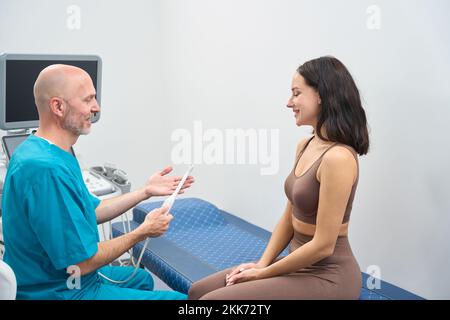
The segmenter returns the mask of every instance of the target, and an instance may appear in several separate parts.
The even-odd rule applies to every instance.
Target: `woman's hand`
[[[264,278],[263,274],[264,268],[251,268],[242,271],[232,276],[227,278],[226,286],[227,286],[242,282],[256,280]]]
[[[153,196],[162,196],[171,195],[175,190],[182,177],[178,176],[176,177],[172,177],[166,176],[173,170],[170,166],[163,169],[162,171],[154,173],[148,180],[144,187],[143,187],[146,198]],[[179,193],[182,194],[186,188],[190,187],[194,181],[194,177],[189,176],[186,180],[181,189]]]
[[[257,263],[244,263],[233,269],[231,273],[226,275],[226,282],[227,286],[236,283],[236,279],[240,279],[240,282],[254,280],[256,279],[245,278],[248,277],[246,276],[251,277],[251,275],[257,275],[257,273],[253,272],[247,273],[246,275],[236,278],[237,276],[247,270],[252,270],[252,269],[256,270],[261,269],[264,267]],[[243,280],[243,279],[247,279],[248,280]]]

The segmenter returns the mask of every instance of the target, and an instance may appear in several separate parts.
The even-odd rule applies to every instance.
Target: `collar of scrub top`
[[[48,142],[49,144],[53,145],[55,144],[51,141],[45,138],[38,136],[40,138]]]

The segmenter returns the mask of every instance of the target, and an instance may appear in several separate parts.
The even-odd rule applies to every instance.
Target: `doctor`
[[[17,299],[185,299],[185,295],[178,292],[168,291],[153,291],[153,278],[142,269],[127,283],[119,285],[112,284],[101,278],[96,271],[116,280],[127,279],[134,269],[130,267],[112,267],[107,265],[119,257],[137,243],[149,237],[157,237],[165,233],[173,216],[166,213],[166,209],[154,209],[137,229],[120,237],[100,242],[96,225],[111,220],[125,212],[140,202],[154,196],[170,195],[182,177],[169,177],[170,167],[152,175],[143,188],[111,199],[101,201],[90,195],[84,183],[78,161],[68,152],[80,136],[90,133],[92,114],[101,111],[96,99],[96,92],[91,79],[84,70],[69,65],[52,65],[41,71],[35,83],[34,94],[39,115],[40,125],[35,135],[31,135],[16,150],[11,159],[4,186],[2,210],[3,214],[5,249],[4,259],[14,270],[17,280]],[[78,276],[79,286],[75,286],[67,278]],[[187,189],[194,181],[190,176],[182,188]],[[75,271],[72,275],[67,271]]]

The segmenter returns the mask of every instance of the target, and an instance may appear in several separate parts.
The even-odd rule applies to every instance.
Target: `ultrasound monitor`
[[[72,65],[83,69],[90,75],[97,93],[97,100],[100,105],[101,91],[101,80],[102,62],[100,57],[93,55],[49,55],[27,54],[0,54],[0,129],[7,130],[37,128],[39,124],[38,114],[34,99],[33,90],[34,84],[40,72],[46,67],[53,64],[63,64]],[[99,120],[100,113],[97,113],[90,121],[95,122]]]
[[[20,144],[28,138],[29,134],[17,134],[13,135],[6,135],[2,137],[2,146],[8,162],[9,162],[10,158],[12,157],[13,153]],[[70,151],[70,153],[74,156],[76,155],[75,154],[73,149],[71,146]]]

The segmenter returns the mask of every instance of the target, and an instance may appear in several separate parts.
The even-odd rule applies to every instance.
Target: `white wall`
[[[81,138],[75,147],[88,165],[112,162],[129,172],[134,187],[141,185],[149,174],[171,162],[171,151],[175,145],[170,135],[181,127],[193,132],[194,121],[200,120],[204,129],[216,129],[223,133],[226,129],[279,130],[279,169],[276,175],[260,175],[260,165],[196,165],[195,174],[197,182],[188,195],[201,197],[260,226],[272,230],[286,203],[283,182],[292,167],[296,143],[310,132],[310,128],[296,128],[292,114],[284,107],[289,96],[291,76],[299,64],[309,59],[328,54],[336,56],[348,66],[361,90],[371,130],[371,152],[361,159],[360,183],[354,205],[350,235],[352,246],[363,270],[372,265],[379,265],[383,279],[428,298],[450,298],[450,283],[445,275],[450,266],[450,202],[448,192],[450,153],[447,123],[450,118],[450,42],[449,2],[445,0],[348,1],[257,1],[165,0],[116,2],[108,1],[34,1],[0,0],[0,52],[37,53],[95,53],[103,57],[102,117],[89,136]],[[67,7],[73,4],[81,8],[81,30],[70,30],[67,26]],[[373,11],[366,12],[370,5],[376,5],[381,14],[380,29],[369,29],[366,24],[373,22]],[[187,166],[178,164],[175,171],[181,174]]]

